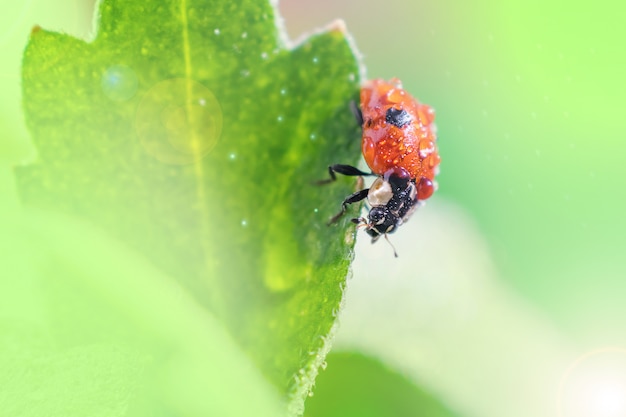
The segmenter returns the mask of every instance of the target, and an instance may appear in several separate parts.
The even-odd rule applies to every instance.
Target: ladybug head
[[[374,242],[384,235],[395,231],[400,221],[400,217],[386,206],[376,206],[371,208],[369,213],[368,218],[365,222],[366,227],[366,231],[372,238],[372,242]]]
[[[398,175],[403,173],[390,172],[377,178],[369,189],[367,198],[370,208],[367,218],[353,219],[355,223],[360,224],[365,228],[367,233],[372,237],[372,242],[376,242],[381,237],[394,232],[403,222],[407,220],[416,206],[417,200],[415,182],[405,175]]]

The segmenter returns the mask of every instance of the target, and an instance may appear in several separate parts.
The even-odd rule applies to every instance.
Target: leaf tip
[[[345,21],[342,19],[336,19],[329,24],[328,27],[329,32],[336,34],[346,35],[347,33],[347,27]]]
[[[38,25],[34,25],[31,30],[31,36],[33,36],[40,32],[42,29],[42,27]]]

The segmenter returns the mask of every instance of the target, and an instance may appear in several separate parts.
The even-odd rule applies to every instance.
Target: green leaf
[[[73,219],[44,212],[30,211],[13,217],[11,224],[1,224],[7,235],[0,236],[0,247],[7,260],[0,285],[0,407],[7,416],[131,416],[135,417],[177,415],[200,417],[209,415],[256,416],[276,416],[285,411],[274,390],[214,317],[201,307],[172,280],[144,259],[95,228]]]
[[[349,111],[349,101],[358,98],[359,66],[340,22],[290,48],[274,23],[276,10],[264,1],[186,0],[131,2],[112,0],[101,3],[96,38],[89,42],[35,28],[23,59],[23,84],[26,119],[38,152],[37,163],[16,170],[20,196],[27,205],[60,211],[88,220],[149,259],[156,267],[182,285],[196,301],[217,318],[278,391],[289,400],[291,413],[297,414],[329,347],[329,337],[341,299],[353,247],[353,231],[344,219],[338,226],[326,227],[325,222],[337,210],[343,197],[353,191],[353,181],[343,179],[325,188],[313,186],[312,181],[327,176],[326,167],[333,162],[356,163],[359,155],[358,128]],[[98,253],[92,253],[92,261],[98,263]]]
[[[316,384],[315,395],[307,400],[306,417],[405,417],[413,416],[442,417],[459,417],[425,390],[417,386],[406,378],[373,359],[360,354],[341,352],[328,355],[328,369],[321,373]]]

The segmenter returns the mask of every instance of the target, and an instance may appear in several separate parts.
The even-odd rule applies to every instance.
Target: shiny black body
[[[415,183],[409,179],[392,175],[387,179],[392,187],[393,195],[387,204],[383,206],[372,207],[368,215],[370,226],[365,230],[375,241],[381,236],[388,233],[393,233],[401,223],[405,220],[407,216],[412,210],[417,202],[415,190]]]
[[[379,205],[371,207],[367,219],[361,218],[350,219],[354,224],[366,224],[366,231],[372,238],[373,242],[385,234],[392,233],[409,215],[417,203],[415,181],[409,178],[391,173],[383,178],[391,185],[392,196],[385,205]],[[329,166],[330,179],[317,182],[323,184],[336,180],[336,173],[348,176],[376,175],[371,173],[364,173],[351,165],[337,165]],[[335,223],[345,214],[348,205],[367,199],[369,189],[363,189],[352,194],[344,199],[341,211],[330,219],[329,224]]]

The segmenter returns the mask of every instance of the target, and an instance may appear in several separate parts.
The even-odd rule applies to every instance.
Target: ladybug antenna
[[[391,247],[393,249],[394,253],[394,257],[398,258],[398,255],[394,245],[391,242],[388,237],[388,235],[386,232],[384,235],[385,239]]]

